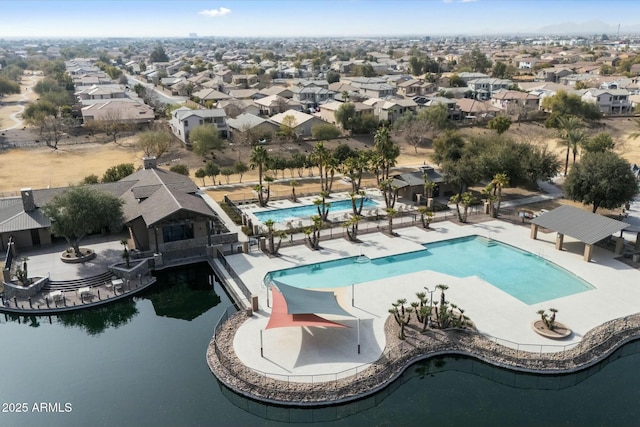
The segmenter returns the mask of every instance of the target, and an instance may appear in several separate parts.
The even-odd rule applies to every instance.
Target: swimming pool
[[[263,223],[270,219],[276,222],[283,222],[291,218],[309,218],[314,215],[318,214],[317,205],[304,205],[289,208],[275,209],[253,212],[256,217]],[[331,205],[329,209],[330,214],[342,211],[351,210],[352,208],[351,198],[346,200],[339,200],[337,201],[327,200]],[[363,206],[367,208],[378,207],[377,203],[369,198],[364,198]]]
[[[434,271],[461,278],[475,275],[523,302],[530,305],[594,289],[589,283],[557,265],[531,253],[478,235],[425,244],[425,249],[413,252],[373,259],[353,257],[270,272],[265,277],[265,284],[273,279],[289,285],[304,288],[340,287],[428,270]]]

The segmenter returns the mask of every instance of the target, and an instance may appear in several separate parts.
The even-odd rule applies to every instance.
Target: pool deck
[[[384,326],[391,303],[402,297],[414,302],[416,293],[441,283],[448,284],[447,299],[465,309],[465,314],[473,320],[481,333],[498,338],[499,343],[509,347],[536,352],[559,352],[580,341],[586,332],[610,320],[637,313],[640,290],[638,270],[618,260],[612,251],[599,247],[594,248],[592,262],[582,261],[583,244],[566,236],[563,251],[555,250],[555,233],[538,233],[538,240],[530,240],[530,228],[497,220],[462,226],[448,221],[434,223],[430,231],[415,227],[397,229],[398,238],[376,233],[359,236],[363,243],[355,244],[341,238],[322,242],[322,250],[313,251],[303,245],[280,249],[281,257],[271,258],[258,251],[230,256],[226,259],[259,300],[259,311],[236,331],[233,343],[235,353],[243,364],[257,371],[287,377],[292,381],[308,381],[308,376],[324,375],[330,379],[353,374],[353,369],[378,360],[386,346]],[[528,305],[476,277],[458,278],[439,273],[426,271],[354,285],[354,304],[351,308],[351,287],[341,288],[338,293],[344,307],[357,318],[361,319],[360,337],[361,353],[357,353],[357,320],[344,321],[349,329],[287,328],[264,330],[271,310],[266,306],[267,292],[261,281],[268,271],[363,254],[373,258],[422,249],[421,244],[470,235],[481,235],[521,248],[548,260],[587,280],[596,289],[532,305]],[[541,337],[532,330],[530,324],[539,317],[535,312],[551,307],[558,309],[558,320],[570,327],[574,332],[568,339],[556,341]],[[261,358],[260,332],[264,354]]]

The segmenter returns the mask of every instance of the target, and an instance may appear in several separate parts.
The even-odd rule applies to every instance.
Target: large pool
[[[457,277],[478,276],[489,283],[523,302],[530,305],[594,289],[591,285],[577,276],[539,256],[493,240],[478,236],[470,236],[425,245],[425,249],[413,252],[379,258],[371,260],[365,257],[353,257],[270,272],[265,278],[265,283],[273,279],[286,284],[303,288],[315,288],[340,287],[428,270],[434,271]]]
[[[316,205],[304,205],[289,208],[275,209],[253,212],[256,217],[263,223],[270,219],[276,222],[284,222],[292,218],[308,218],[319,213]],[[333,201],[327,201],[330,205],[329,212],[333,213],[350,210],[352,209],[352,203],[350,199],[345,200]],[[377,203],[369,198],[365,198],[362,206],[366,208],[378,207]]]

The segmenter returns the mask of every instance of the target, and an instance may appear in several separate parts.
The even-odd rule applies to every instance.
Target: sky
[[[551,26],[599,34],[605,31],[615,35],[619,24],[623,31],[628,28],[640,33],[640,0],[576,0],[570,1],[536,0],[289,0],[282,1],[252,0],[198,1],[182,0],[112,0],[108,1],[88,0],[0,0],[0,38],[56,37],[187,37],[192,32],[201,37],[219,37],[374,36],[443,35],[529,33]]]

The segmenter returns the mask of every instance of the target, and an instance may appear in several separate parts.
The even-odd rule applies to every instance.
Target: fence
[[[576,372],[591,366],[603,360],[623,344],[640,338],[640,314],[613,320],[591,330],[583,338],[581,342],[567,345],[553,345],[523,344],[467,330],[429,331],[428,335],[408,336],[406,340],[384,351],[377,361],[334,373],[311,375],[290,375],[266,372],[246,367],[232,353],[219,345],[218,332],[230,320],[238,326],[244,321],[242,313],[230,314],[228,309],[216,324],[213,342],[216,357],[229,372],[232,385],[257,397],[286,402],[324,402],[351,399],[369,394],[385,386],[412,363],[432,356],[444,354],[461,354],[471,356],[495,365],[519,371],[547,374]]]
[[[223,265],[225,269],[234,280],[244,296],[250,301],[252,293],[251,293],[246,285],[229,264],[226,259],[224,255],[219,251],[217,251],[217,257]]]

